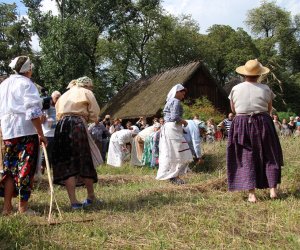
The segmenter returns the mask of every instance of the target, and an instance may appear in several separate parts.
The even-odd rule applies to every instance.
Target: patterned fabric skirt
[[[0,195],[4,197],[4,183],[6,179],[9,175],[13,178],[15,187],[14,194],[15,197],[20,195],[21,201],[27,201],[30,197],[33,181],[34,174],[36,169],[37,162],[39,149],[39,142],[38,135],[29,135],[6,140],[4,140],[3,172],[2,177],[3,177],[0,184]]]
[[[70,177],[75,176],[77,180],[77,186],[84,185],[82,178],[90,178],[97,182],[97,173],[94,167],[87,135],[85,126],[82,121],[80,117],[76,116],[64,116],[58,123],[55,130],[54,142],[52,154],[53,163],[53,174],[54,184],[64,185],[64,181]]]
[[[249,190],[257,188],[274,188],[281,182],[281,167],[283,164],[283,158],[281,146],[271,117],[266,113],[260,113],[252,116],[244,115],[239,115],[235,117],[232,123],[228,137],[227,152],[227,164],[228,186],[230,191],[237,190]]]

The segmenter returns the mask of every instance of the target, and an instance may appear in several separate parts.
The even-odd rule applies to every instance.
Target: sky
[[[247,12],[251,9],[259,7],[261,0],[162,0],[162,8],[168,13],[178,16],[182,14],[187,14],[191,15],[193,19],[197,21],[200,27],[200,33],[205,33],[209,27],[215,24],[219,24],[228,25],[235,29],[241,27],[248,32],[251,31],[246,27],[244,22],[246,18]],[[281,7],[290,12],[293,16],[300,13],[300,4],[299,0],[277,0],[276,4]],[[51,10],[53,14],[57,13],[55,2],[54,0],[42,0],[42,10],[45,11]],[[18,7],[18,11],[20,15],[26,15],[26,9],[20,0],[1,0],[1,3],[16,3]],[[33,41],[33,48],[38,50],[38,41]]]

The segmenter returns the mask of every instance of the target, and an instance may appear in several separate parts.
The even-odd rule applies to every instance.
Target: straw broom
[[[47,174],[49,183],[50,191],[50,205],[48,217],[48,221],[49,223],[51,222],[52,208],[53,204],[53,200],[54,200],[58,211],[60,216],[60,219],[62,219],[62,215],[59,207],[54,194],[54,190],[51,176],[49,162],[46,147],[44,143],[42,143],[42,146],[45,158]]]

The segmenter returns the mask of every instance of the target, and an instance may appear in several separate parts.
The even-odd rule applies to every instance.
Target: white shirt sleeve
[[[32,82],[28,82],[25,84],[24,93],[24,106],[26,110],[26,120],[31,120],[40,117],[42,114],[41,107],[42,109],[42,100],[39,95],[38,91],[34,84]]]

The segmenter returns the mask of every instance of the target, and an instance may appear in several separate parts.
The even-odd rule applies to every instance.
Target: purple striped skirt
[[[274,188],[281,182],[281,167],[283,164],[283,158],[281,146],[272,120],[269,114],[265,113],[251,115],[239,115],[235,117],[232,123],[228,137],[227,152],[227,165],[228,187],[230,191],[239,190],[249,190],[257,188],[261,189],[266,188]]]

